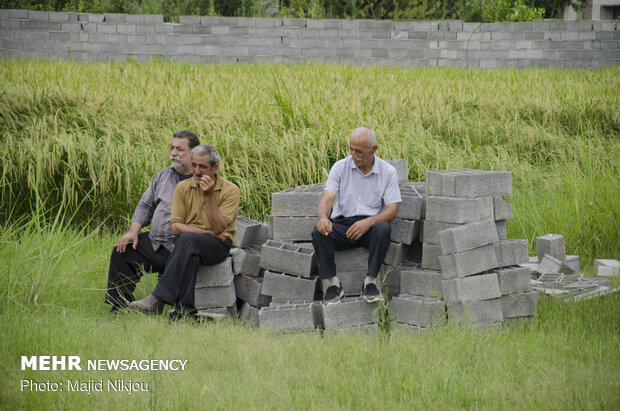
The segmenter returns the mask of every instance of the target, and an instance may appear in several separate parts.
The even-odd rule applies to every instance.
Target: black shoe
[[[343,299],[344,295],[344,292],[342,288],[343,287],[333,285],[329,287],[328,287],[325,293],[323,300],[324,303],[328,305],[333,304],[339,303],[342,297]]]
[[[371,303],[377,302],[381,299],[379,291],[377,287],[374,283],[369,283],[363,287],[362,293],[364,298],[366,302]]]

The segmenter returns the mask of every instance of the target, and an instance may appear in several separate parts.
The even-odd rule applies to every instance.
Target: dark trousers
[[[159,281],[153,292],[153,294],[169,304],[189,312],[194,311],[194,290],[198,270],[201,265],[213,265],[224,261],[229,254],[232,244],[230,240],[222,241],[208,234],[202,234],[188,232],[181,234],[175,243],[175,247],[167,262],[163,276]]]
[[[132,244],[128,245],[124,253],[118,253],[114,247],[111,255],[108,276],[108,281],[105,302],[108,304],[119,307],[124,307],[130,302],[134,300],[133,293],[137,283],[144,272],[154,271],[163,274],[166,262],[170,254],[168,250],[162,246],[156,251],[154,251],[148,233],[141,233],[138,237],[138,245],[134,251]]]
[[[346,236],[346,232],[354,223],[368,217],[362,216],[356,216],[354,217],[337,217],[332,220],[332,232],[327,236],[318,232],[315,226],[312,235],[312,241],[314,249],[318,259],[320,279],[328,279],[336,276],[335,255],[334,250],[344,250],[359,247],[364,247],[369,250],[368,267],[368,275],[376,277],[385,258],[390,244],[391,228],[391,224],[384,221],[380,221],[376,223],[359,240],[352,240]]]

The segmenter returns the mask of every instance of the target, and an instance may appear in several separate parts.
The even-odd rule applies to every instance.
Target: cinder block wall
[[[122,61],[129,58],[144,61],[154,57],[204,63],[317,62],[350,63],[361,66],[377,65],[430,67],[443,66],[480,68],[527,67],[562,67],[591,68],[620,64],[620,23],[613,21],[583,21],[579,22],[543,21],[520,23],[464,23],[460,21],[427,21],[405,22],[360,20],[321,20],[182,16],[179,24],[164,23],[161,15],[89,14],[13,10],[0,10],[0,55],[4,58],[44,58],[92,61]]]

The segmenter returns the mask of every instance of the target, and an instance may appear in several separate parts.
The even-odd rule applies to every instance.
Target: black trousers
[[[391,234],[391,224],[384,221],[380,221],[376,223],[359,240],[352,240],[346,236],[346,232],[354,223],[368,217],[364,216],[355,216],[353,217],[337,217],[332,220],[332,232],[327,236],[318,232],[315,226],[312,235],[312,241],[314,249],[318,259],[319,267],[319,275],[320,279],[328,279],[336,276],[335,255],[334,250],[344,250],[359,247],[364,247],[369,250],[368,267],[368,275],[376,277],[385,258],[389,247]]]
[[[181,234],[175,243],[175,247],[167,262],[163,276],[159,281],[153,292],[153,294],[169,304],[188,312],[194,311],[194,290],[198,270],[201,265],[212,265],[222,262],[228,257],[232,244],[231,240],[222,241],[208,234],[202,234],[188,232]]]
[[[161,276],[164,271],[165,265],[170,253],[166,248],[162,246],[156,251],[154,251],[148,233],[141,233],[138,237],[138,244],[135,251],[132,245],[128,245],[124,253],[118,253],[114,247],[111,255],[109,267],[107,289],[105,303],[119,307],[124,307],[128,303],[134,300],[133,293],[137,283],[144,272],[155,271]]]

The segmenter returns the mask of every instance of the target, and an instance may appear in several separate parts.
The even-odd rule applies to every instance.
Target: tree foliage
[[[584,7],[587,0],[282,0],[278,1],[248,0],[0,0],[0,8],[15,8],[54,11],[70,11],[100,13],[163,14],[165,21],[177,21],[180,15],[261,16],[265,16],[267,8],[271,4],[271,10],[278,10],[278,15],[284,17],[313,18],[341,18],[384,19],[403,20],[458,19],[469,21],[528,21],[540,18],[561,18],[565,7],[572,4],[578,9]]]

